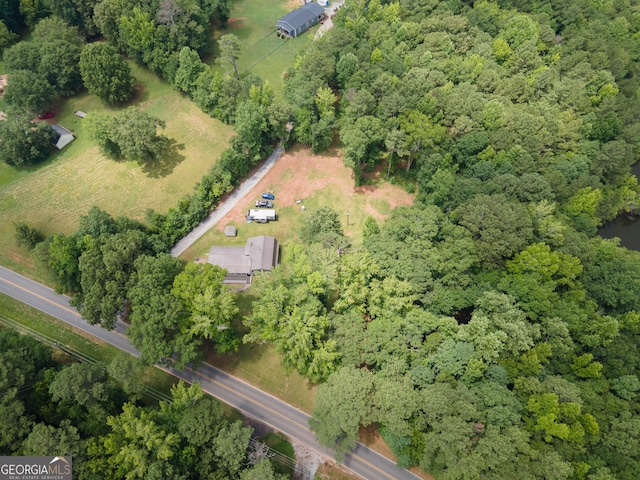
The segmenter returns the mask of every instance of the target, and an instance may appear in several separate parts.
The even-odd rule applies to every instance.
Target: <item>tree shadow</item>
[[[142,171],[150,177],[153,178],[162,178],[172,173],[174,168],[186,158],[179,152],[185,149],[185,144],[179,144],[173,139],[169,139],[166,147],[160,155],[156,159],[142,163]]]

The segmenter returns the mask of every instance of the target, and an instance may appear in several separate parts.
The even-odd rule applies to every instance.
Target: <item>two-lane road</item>
[[[314,436],[308,429],[308,415],[302,411],[259,389],[208,364],[204,364],[196,371],[188,369],[181,371],[167,369],[170,373],[190,383],[197,381],[202,385],[204,391],[239,410],[249,417],[256,419],[287,435],[291,440],[301,444],[327,457],[332,457],[332,452],[318,444]],[[124,324],[118,324],[115,331],[108,331],[100,327],[89,325],[69,303],[69,297],[57,294],[51,289],[3,267],[0,267],[0,292],[42,311],[121,349],[137,356],[139,355],[123,333],[125,328]],[[367,480],[415,480],[419,478],[406,470],[398,468],[393,462],[359,443],[354,451],[346,456],[343,465]]]

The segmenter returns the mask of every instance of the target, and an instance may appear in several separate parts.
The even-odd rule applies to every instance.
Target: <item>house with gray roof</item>
[[[228,273],[225,279],[225,283],[250,283],[252,275],[256,272],[267,271],[271,271],[279,262],[279,242],[273,237],[264,235],[248,238],[245,246],[212,246],[208,256],[208,262],[226,269]]]
[[[56,148],[60,150],[73,141],[74,137],[71,131],[68,130],[60,125],[56,124],[51,124],[51,126],[54,131],[56,135],[54,138],[52,143],[54,144]]]
[[[316,24],[321,21],[324,16],[324,8],[315,2],[310,2],[299,8],[290,12],[277,21],[276,28],[279,33],[288,37],[296,37]]]

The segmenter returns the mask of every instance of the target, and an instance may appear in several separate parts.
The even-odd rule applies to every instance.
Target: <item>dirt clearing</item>
[[[381,180],[379,172],[373,175],[367,185],[356,187],[351,169],[345,166],[339,152],[335,149],[323,154],[315,155],[308,148],[295,147],[283,155],[268,173],[246,197],[242,200],[217,224],[216,229],[221,232],[226,224],[233,223],[243,224],[248,206],[264,192],[273,192],[276,197],[274,204],[277,210],[287,207],[302,208],[303,204],[310,208],[316,204],[327,204],[336,210],[344,220],[346,235],[356,227],[360,227],[366,216],[371,216],[380,221],[387,217],[393,208],[402,205],[412,205],[415,196],[408,193],[401,188]],[[345,215],[347,211],[351,211],[349,217]]]

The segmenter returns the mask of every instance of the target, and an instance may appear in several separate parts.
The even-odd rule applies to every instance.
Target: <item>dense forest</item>
[[[252,329],[246,340],[269,340],[283,353],[285,364],[324,384],[317,391],[312,426],[321,442],[336,447],[339,455],[355,444],[359,426],[374,423],[403,466],[418,465],[439,478],[634,479],[640,471],[639,365],[640,255],[594,235],[598,226],[621,213],[637,214],[639,187],[629,168],[638,158],[638,56],[640,52],[640,6],[635,2],[462,2],[458,1],[347,1],[334,20],[336,27],[298,59],[286,80],[286,95],[296,119],[295,139],[321,151],[339,133],[345,163],[353,168],[356,182],[364,182],[368,171],[376,169],[418,191],[414,207],[396,209],[383,226],[370,219],[365,226],[363,247],[346,248],[336,213],[316,212],[315,235],[300,235],[309,243],[320,243],[325,249],[289,248],[281,268],[257,287],[262,294],[245,323]]]
[[[54,355],[50,348],[29,337],[0,327],[0,410],[1,414],[0,455],[73,455],[73,479],[139,479],[178,480],[201,479],[282,480],[286,477],[276,472],[262,449],[249,446],[253,429],[226,417],[219,402],[203,392],[198,385],[186,386],[182,382],[172,388],[170,401],[150,406],[142,402],[144,389],[138,381],[143,372],[142,365],[129,355],[122,354],[107,364],[69,363],[68,359]]]
[[[356,443],[359,426],[374,423],[402,466],[416,465],[442,479],[519,479],[634,480],[640,471],[640,254],[595,236],[598,226],[620,214],[638,214],[640,189],[629,168],[638,158],[640,137],[639,108],[640,5],[635,1],[474,2],[426,0],[347,0],[334,19],[335,26],[296,60],[285,76],[285,100],[276,99],[269,85],[254,77],[215,73],[199,59],[205,48],[196,32],[171,35],[168,5],[198,5],[205,18],[225,20],[226,4],[102,0],[57,10],[42,4],[80,32],[82,43],[99,32],[111,43],[106,55],[125,54],[162,75],[212,116],[235,125],[237,135],[221,159],[184,199],[166,213],[152,213],[145,224],[111,216],[96,208],[82,218],[78,232],[41,239],[24,224],[17,232],[18,240],[32,248],[38,263],[60,291],[75,292],[74,302],[86,319],[110,328],[119,313],[129,316],[129,335],[147,363],[171,358],[179,365],[201,358],[200,344],[209,337],[220,352],[236,349],[240,339],[230,326],[237,313],[233,296],[221,286],[223,272],[211,266],[185,265],[166,254],[169,247],[194,226],[276,141],[297,141],[319,152],[338,142],[358,184],[374,170],[416,192],[415,206],[396,209],[382,226],[372,218],[366,221],[361,246],[344,235],[338,214],[325,207],[313,212],[299,234],[301,243],[285,245],[282,265],[251,286],[258,297],[244,323],[249,331],[242,340],[273,343],[285,366],[319,383],[311,425],[320,441],[342,455]],[[233,64],[238,47],[231,36],[221,43],[221,60]],[[97,119],[96,140],[104,150],[122,154],[124,148],[99,135],[102,119]],[[78,69],[91,50],[79,43]],[[17,31],[5,13],[6,32]],[[6,49],[5,62],[18,47],[22,42]],[[28,69],[16,68],[28,80]],[[291,136],[284,126],[293,121]]]

